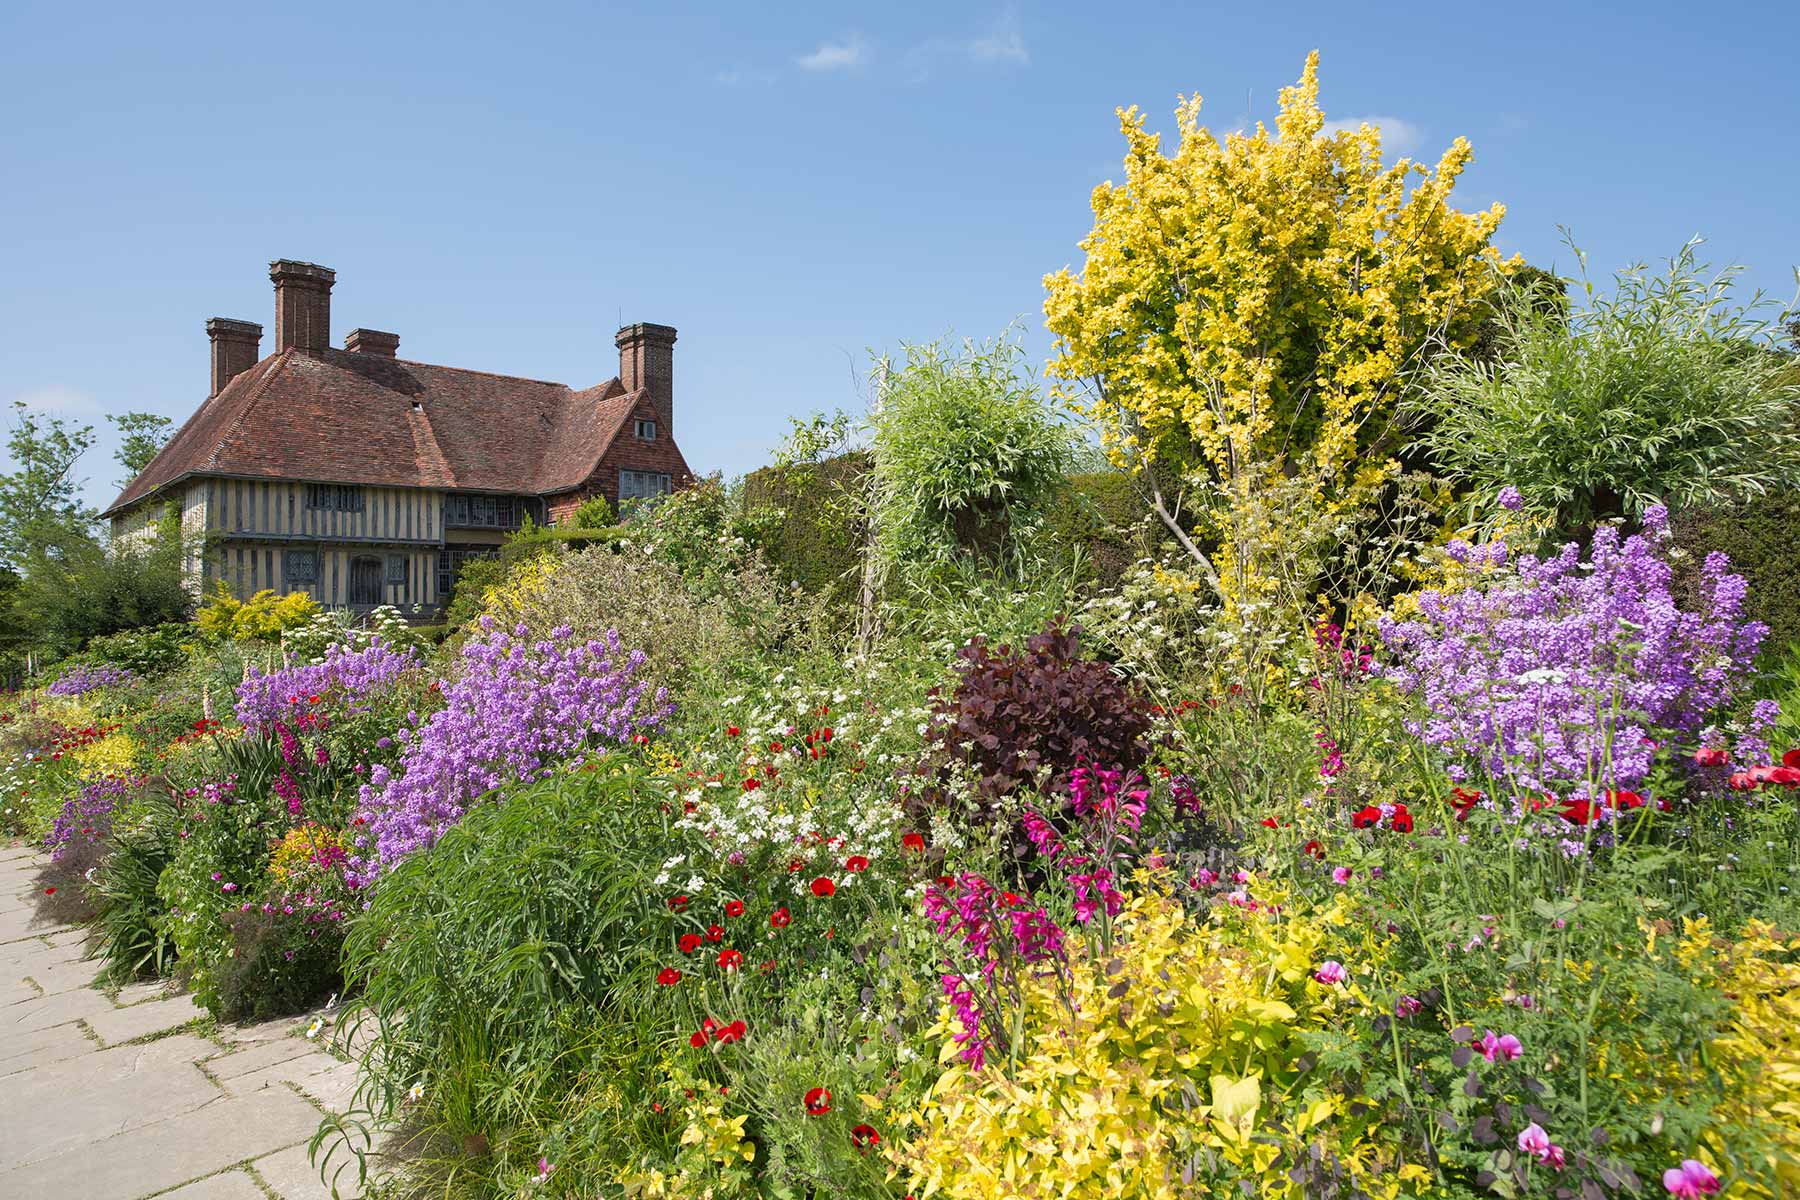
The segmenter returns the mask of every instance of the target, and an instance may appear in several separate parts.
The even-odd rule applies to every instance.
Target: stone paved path
[[[83,959],[83,930],[38,924],[33,912],[37,859],[31,848],[0,841],[0,1200],[136,1200],[151,1196],[172,1200],[326,1200],[332,1195],[307,1160],[306,1146],[324,1112],[341,1110],[353,1092],[355,1067],[303,1037],[304,1023],[288,1020],[260,1026],[212,1028],[192,1000],[155,984],[128,986],[114,998],[92,985],[99,965]],[[350,1196],[352,1171],[344,1177],[343,1195]]]

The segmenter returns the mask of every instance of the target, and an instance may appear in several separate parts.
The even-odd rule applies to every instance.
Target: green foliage
[[[14,402],[15,420],[6,445],[13,470],[0,474],[0,561],[30,572],[40,560],[65,556],[84,544],[91,544],[93,515],[79,500],[75,467],[94,439],[91,426],[72,426],[59,417],[34,414],[21,402]]]
[[[421,1083],[442,1130],[458,1136],[482,1135],[496,1159],[496,1172],[535,1162],[549,1130],[564,1118],[559,1102],[592,1070],[633,1091],[660,1053],[664,1035],[650,1009],[658,956],[671,950],[657,935],[654,877],[667,829],[654,794],[633,771],[605,766],[598,773],[563,774],[511,794],[504,805],[476,805],[431,851],[405,860],[373,894],[371,907],[349,931],[344,970],[353,999],[341,1022],[350,1029],[365,1024],[380,1032],[383,1054],[366,1062],[358,1116],[374,1123],[401,1111],[408,1088]],[[625,1126],[648,1118],[647,1105],[610,1105]],[[588,1031],[599,1025],[610,1031],[593,1042]]]
[[[1018,343],[1004,340],[949,348],[938,342],[906,348],[906,363],[889,374],[871,418],[876,545],[890,582],[904,593],[975,560],[1019,578],[1028,574],[1039,553],[1038,536],[1064,480],[1072,454],[1072,435],[1028,377]]]
[[[39,559],[30,569],[15,601],[22,618],[28,623],[34,643],[50,656],[67,654],[101,637],[130,630],[186,621],[194,603],[181,578],[181,544],[179,538],[158,536],[147,543],[106,549],[93,542],[74,542],[59,557]]]
[[[597,530],[610,528],[616,525],[616,515],[604,494],[596,494],[581,503],[560,525],[567,528]]]
[[[1800,643],[1800,507],[1800,492],[1784,491],[1734,505],[1691,510],[1674,521],[1678,544],[1687,554],[1677,565],[1677,579],[1686,600],[1698,600],[1699,569],[1709,551],[1717,550],[1728,555],[1733,572],[1743,575],[1750,585],[1744,604],[1745,615],[1770,627],[1763,644],[1765,655],[1781,656]]]
[[[233,639],[269,643],[277,642],[287,631],[299,629],[317,618],[322,609],[308,593],[296,591],[282,596],[271,589],[259,590],[246,601],[237,601],[226,581],[219,580],[205,598],[194,618],[195,623],[202,635],[215,640]]]
[[[173,970],[176,950],[166,926],[164,906],[158,895],[158,882],[176,852],[178,820],[169,799],[150,790],[136,818],[115,825],[108,857],[95,885],[99,907],[97,921],[98,953],[109,979],[121,983],[167,975]]]
[[[1474,489],[1477,505],[1489,511],[1503,486],[1517,487],[1528,510],[1552,518],[1564,530],[1582,529],[1611,516],[1635,516],[1659,501],[1674,509],[1729,503],[1780,491],[1800,480],[1800,378],[1771,344],[1771,325],[1751,306],[1734,305],[1729,298],[1736,269],[1708,273],[1691,242],[1656,276],[1639,265],[1618,274],[1612,294],[1599,297],[1586,282],[1586,304],[1565,316],[1526,283],[1509,284],[1498,303],[1499,347],[1495,360],[1442,355],[1426,364],[1409,408],[1422,422],[1419,441],[1443,470]]]
[[[815,425],[825,419],[816,417],[813,425],[798,423],[786,458],[751,474],[743,480],[744,515],[754,531],[750,538],[783,580],[824,598],[841,613],[856,602],[866,538],[869,455],[864,451],[845,450],[843,437],[820,438]],[[822,446],[822,457],[812,456],[813,446]]]
[[[78,659],[98,663],[105,662],[130,669],[145,678],[160,675],[185,662],[192,646],[194,630],[190,624],[172,622],[95,637]]]
[[[143,471],[167,443],[172,434],[173,420],[168,417],[146,412],[128,412],[121,415],[108,414],[107,420],[115,425],[122,436],[122,442],[114,456],[125,472],[125,477],[120,482],[120,488],[125,487]]]

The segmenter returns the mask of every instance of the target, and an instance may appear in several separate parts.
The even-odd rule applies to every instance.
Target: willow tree
[[[1115,462],[1137,473],[1156,514],[1195,559],[1198,571],[1228,608],[1271,596],[1285,574],[1291,583],[1309,548],[1326,553],[1399,475],[1401,442],[1394,418],[1399,380],[1429,347],[1466,347],[1478,334],[1487,296],[1506,268],[1490,244],[1504,208],[1467,213],[1452,208],[1449,195],[1473,153],[1459,137],[1430,170],[1404,157],[1384,166],[1379,128],[1328,132],[1318,100],[1316,51],[1297,85],[1282,89],[1276,127],[1217,137],[1199,121],[1201,99],[1181,98],[1176,111],[1180,148],[1170,156],[1135,107],[1118,112],[1126,147],[1123,184],[1104,183],[1093,192],[1094,229],[1081,243],[1086,265],[1046,276],[1045,317],[1057,343],[1050,369],[1056,394],[1095,421]]]

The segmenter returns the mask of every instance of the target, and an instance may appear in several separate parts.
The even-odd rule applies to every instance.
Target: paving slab
[[[216,1077],[222,1080],[232,1079],[295,1059],[315,1054],[316,1046],[303,1038],[288,1037],[277,1040],[251,1043],[242,1048],[208,1059],[204,1067]]]
[[[210,1048],[202,1039],[178,1036],[147,1044],[94,1052],[8,1076],[0,1105],[0,1169],[13,1169],[135,1129],[160,1123],[218,1100],[221,1092],[193,1063]]]
[[[116,1000],[121,1007],[134,1005],[152,1000],[166,998],[174,993],[166,981],[158,980],[127,985],[119,989]]]
[[[159,1195],[156,1200],[266,1200],[265,1194],[249,1174],[241,1170],[222,1173]]]
[[[86,1018],[87,1024],[104,1043],[113,1045],[180,1027],[206,1015],[205,1011],[188,996],[184,995],[125,1008],[111,1008],[109,1003],[109,1011]]]
[[[22,1033],[0,1035],[0,1079],[18,1073],[97,1051],[98,1046],[78,1024],[70,1023]],[[0,1089],[9,1086],[0,1082]]]
[[[240,1095],[271,1087],[293,1085],[324,1107],[336,1112],[343,1112],[355,1090],[356,1066],[323,1053],[312,1053],[261,1068],[221,1082],[228,1092]]]
[[[43,989],[43,994],[50,995],[93,986],[104,965],[94,960],[77,959],[72,961],[46,963],[21,972]]]
[[[43,997],[12,1005],[0,1010],[0,1038],[94,1017],[118,1011],[106,996],[90,988]]]
[[[256,1161],[250,1165],[267,1185],[283,1200],[333,1200],[332,1189],[324,1180],[328,1177],[335,1182],[339,1193],[337,1200],[352,1200],[361,1194],[357,1184],[357,1166],[354,1157],[339,1149],[320,1167],[314,1166],[309,1157],[307,1145],[301,1144]]]
[[[214,1174],[224,1168],[307,1140],[317,1127],[319,1115],[307,1102],[287,1091],[270,1089],[248,1096],[218,1100],[195,1111],[125,1132],[0,1174],[0,1197],[78,1197],[82,1200],[134,1200]]]

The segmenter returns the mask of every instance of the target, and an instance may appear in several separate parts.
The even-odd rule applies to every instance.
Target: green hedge
[[[742,504],[747,523],[754,529],[757,546],[785,582],[845,604],[855,603],[865,534],[863,497],[871,462],[865,453],[853,452],[815,464],[763,468],[745,477]]]
[[[1096,590],[1115,588],[1134,563],[1157,552],[1168,538],[1159,526],[1152,525],[1149,510],[1134,479],[1118,470],[1074,474],[1069,477],[1069,484],[1051,513],[1051,531],[1063,544],[1080,552],[1083,583]]]
[[[1678,542],[1688,553],[1678,568],[1677,585],[1688,604],[1698,600],[1700,566],[1707,551],[1720,550],[1730,557],[1734,570],[1744,576],[1750,585],[1744,608],[1747,615],[1770,626],[1763,649],[1778,656],[1800,641],[1800,557],[1795,554],[1800,542],[1800,493],[1786,492],[1726,508],[1681,514],[1674,522]]]

